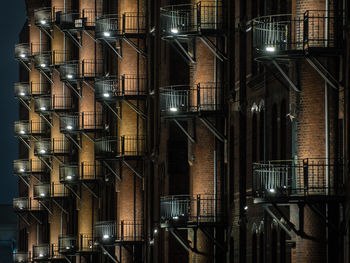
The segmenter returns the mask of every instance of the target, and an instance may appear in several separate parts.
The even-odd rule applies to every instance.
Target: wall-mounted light
[[[25,131],[23,130],[20,131],[21,134],[25,134]]]
[[[45,62],[44,64],[43,62],[40,66],[43,68],[47,67],[46,66]]]
[[[74,78],[73,77],[73,75],[71,74],[67,74],[67,78],[70,79]]]
[[[271,46],[268,46],[264,49],[268,52],[275,52],[275,47]]]
[[[179,32],[177,28],[171,28],[171,32],[174,34],[177,34]]]
[[[102,34],[106,37],[110,37],[110,32],[105,32]]]
[[[275,193],[275,189],[272,188],[270,189],[269,190],[270,193]]]
[[[109,93],[104,93],[103,96],[107,98],[110,97]]]
[[[47,152],[43,149],[41,149],[40,152],[41,153],[43,154]]]
[[[72,130],[74,128],[70,125],[68,125],[65,127],[69,130]]]
[[[42,25],[45,25],[46,24],[46,20],[42,20],[40,21]]]
[[[103,239],[108,239],[109,237],[109,235],[105,234],[104,236],[103,234]]]
[[[177,112],[178,109],[175,107],[170,107],[170,111],[175,112]]]
[[[23,53],[19,55],[21,56],[19,57],[25,58],[27,56]]]
[[[71,174],[70,176],[69,174],[66,178],[66,179],[71,180],[72,178]]]
[[[22,92],[21,91],[20,96],[25,96],[25,94],[26,93]]]
[[[24,168],[20,168],[20,172],[24,172],[26,170]]]
[[[40,193],[40,196],[44,197],[45,195],[45,193]]]

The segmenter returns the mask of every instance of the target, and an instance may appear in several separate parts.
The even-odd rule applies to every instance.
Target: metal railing
[[[223,7],[221,1],[201,1],[195,4],[188,4],[167,6],[160,9],[161,27],[163,36],[174,36],[178,35],[199,34],[199,33],[203,34],[207,31],[215,32],[223,29]]]
[[[50,71],[53,63],[52,60],[52,52],[50,51],[44,51],[34,55],[34,67],[41,70],[46,71]]]
[[[28,43],[19,43],[21,44],[16,44],[15,47],[14,55],[15,59],[17,59],[25,61],[29,60],[31,56],[30,44]]]
[[[55,9],[51,7],[42,7],[44,8],[39,8],[34,10],[34,22],[36,26],[46,28],[50,27],[54,20],[55,16],[54,17]]]
[[[98,16],[100,12],[98,10],[92,9],[83,9],[79,11],[72,10],[64,12],[57,12],[56,15],[56,21],[59,27],[63,30],[81,30],[87,27],[95,27],[96,20],[96,16]]]
[[[130,34],[144,34],[146,31],[146,19],[145,15],[141,14],[137,14],[136,12],[127,12],[121,15],[116,14],[112,14],[104,15],[96,19],[96,26],[95,30],[97,38],[102,38],[109,39],[119,37]]]
[[[63,184],[55,183],[43,183],[35,185],[34,186],[33,190],[34,188],[33,194],[34,192],[34,198],[39,199],[51,198],[60,197],[65,197],[69,194],[67,190]]]
[[[82,181],[86,180],[88,181],[93,180],[97,180],[101,178],[102,178],[103,173],[102,172],[102,165],[95,163],[83,162],[79,164],[81,165],[74,164],[68,165],[62,165],[61,164],[59,173],[60,181],[60,182],[69,183],[77,183],[78,181]]]
[[[72,52],[61,50],[53,50],[52,53],[52,65],[54,66],[58,66],[63,64],[67,62],[67,61],[71,61],[73,59],[73,55]]]
[[[43,156],[47,155],[56,154],[67,154],[71,153],[71,146],[70,141],[66,139],[57,138],[53,138],[51,139],[41,139],[37,141],[34,142],[34,155],[39,155],[37,156],[43,155]]]
[[[146,152],[146,136],[122,136],[120,137],[107,137],[101,138],[96,140],[95,145],[95,153],[97,157],[107,157],[130,156],[143,156]]]
[[[15,174],[19,174],[38,173],[44,173],[48,171],[47,168],[47,167],[41,160],[37,159],[29,159],[31,160],[26,159],[23,159],[19,160],[14,160],[13,166],[13,170]]]
[[[175,195],[169,196],[161,197],[160,205],[161,211],[161,221],[164,223],[168,223],[173,222],[174,224],[179,223],[185,223],[189,222],[200,223],[212,223],[219,222],[223,220],[223,205],[221,200],[213,195]]]
[[[79,251],[84,252],[91,252],[96,251],[98,250],[98,246],[95,243],[95,239],[93,235],[89,234],[80,234],[79,236],[78,243]]]
[[[51,248],[50,244],[43,244],[39,245],[33,245],[33,260],[42,260],[49,259],[51,256]]]
[[[14,198],[13,201],[13,205],[14,211],[18,211],[16,212],[23,211],[35,211],[44,210],[44,207],[36,200],[32,200],[31,198],[25,197],[20,197],[18,198]]]
[[[175,86],[171,86],[160,88],[160,107],[162,112],[166,114],[173,114],[190,113],[204,111],[218,111],[222,110],[222,103],[221,99],[220,90],[217,83],[198,83],[195,87],[179,85]]]
[[[338,48],[342,46],[341,26],[342,16],[338,15],[333,12],[308,10],[303,14],[283,14],[259,17],[252,20],[253,40],[253,47],[258,51],[271,53],[281,51],[303,50],[309,48]]]
[[[30,97],[33,96],[40,96],[49,94],[50,90],[50,84],[48,83],[42,83],[30,82],[32,83],[25,82],[21,82],[19,83],[15,83],[14,86],[14,91],[15,97],[24,98]]]
[[[142,222],[126,221],[120,221],[122,222],[108,221],[97,222],[95,225],[95,232],[98,242],[104,244],[104,243],[108,244],[122,242],[140,242],[144,241],[143,226]]]
[[[33,56],[50,51],[50,50],[51,47],[49,43],[30,43],[30,55]]]
[[[61,116],[60,119],[60,128],[61,132],[74,132],[81,131],[104,129],[103,121],[103,117],[102,112],[98,112],[92,111],[94,112],[82,112],[74,114]]]
[[[15,135],[19,136],[32,135],[38,135],[45,134],[49,132],[49,128],[47,124],[46,126],[46,123],[42,121],[35,121],[29,120],[31,121],[25,120],[23,121],[16,121],[14,125],[14,131]]]
[[[106,100],[114,99],[119,97],[130,96],[147,96],[147,80],[146,76],[128,75],[123,75],[118,78],[116,77],[111,77],[103,79],[97,80],[95,83],[96,88],[95,93],[97,99]]]
[[[253,197],[280,197],[282,196],[287,197],[292,196],[297,197],[316,196],[340,196],[344,194],[344,177],[343,173],[344,169],[344,165],[342,160],[332,159],[303,159],[299,160],[295,160],[273,161],[257,163],[253,163]]]
[[[58,252],[64,254],[64,253],[68,253],[75,252],[78,248],[78,244],[76,236],[72,235],[59,235],[58,240]]]
[[[98,78],[103,76],[104,74],[104,67],[103,60],[84,60],[80,61],[74,60],[76,61],[69,61],[61,64],[58,69],[60,73],[60,77],[62,81],[76,81],[81,79],[90,78]]]
[[[35,99],[34,107],[36,112],[41,112],[43,113],[53,111],[70,111],[74,108],[73,97],[71,96],[57,95],[54,95],[50,96],[46,96],[40,97]]]
[[[16,263],[27,263],[31,262],[31,253],[29,252],[15,252],[17,253],[13,253],[13,262]]]

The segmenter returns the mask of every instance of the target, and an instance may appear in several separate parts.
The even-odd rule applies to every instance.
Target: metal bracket
[[[31,178],[34,178],[37,182],[42,183],[42,181],[34,175],[32,175]]]
[[[181,44],[175,37],[174,40],[174,41],[176,44],[175,46],[171,41],[169,42],[170,44],[175,50],[188,64],[195,63],[196,63],[196,61],[195,57],[192,57],[189,53]],[[180,51],[176,46],[177,45],[180,49]]]
[[[72,90],[73,90],[74,93],[77,94],[78,97],[81,98],[82,98],[82,96],[80,92],[76,89],[68,82],[66,82],[68,81],[64,82],[66,86],[67,86]]]
[[[307,204],[311,210],[321,218],[326,224],[327,225],[332,229],[333,229],[334,232],[337,233],[339,232],[335,225],[330,222],[328,218],[319,211],[319,209],[312,204],[311,203],[307,203]]]
[[[137,108],[135,105],[128,101],[129,100],[124,99],[123,101],[132,109],[144,119],[147,119],[147,115]]]
[[[320,61],[313,57],[307,56],[305,56],[305,57],[307,61],[318,73],[330,86],[336,90],[338,90],[338,86],[341,86],[337,79],[322,65]],[[334,84],[335,82],[336,84],[336,85]],[[325,75],[324,73],[325,71]]]
[[[293,235],[291,231],[284,225],[286,224],[283,224],[277,216],[269,209],[267,205],[265,206],[264,207],[264,208],[273,219],[275,219],[275,220],[282,229],[291,237],[293,237]]]
[[[192,143],[196,143],[195,138],[192,137],[180,123],[175,119],[173,119],[173,120],[184,133]]]
[[[104,39],[102,39],[112,50],[120,59],[123,59],[122,52],[119,52],[118,51],[113,45],[106,40]],[[122,51],[121,46],[120,49]]]
[[[64,209],[62,205],[59,204],[56,200],[52,199],[53,202],[67,215],[68,215],[68,212]]]
[[[140,178],[142,180],[144,178],[143,175],[130,164],[123,159],[123,163],[132,171],[136,174],[136,176]]]
[[[18,98],[21,103],[30,111],[31,110],[31,106],[30,108],[29,104],[26,103],[22,98]]]
[[[30,67],[21,59],[18,59],[18,60],[21,64],[25,66],[25,67],[30,73],[32,71]]]
[[[80,200],[81,200],[81,197],[73,190],[75,189],[73,189],[69,186],[65,184],[64,186],[69,190]]]
[[[93,41],[97,43],[97,41],[93,35],[88,32],[88,31],[84,29],[83,32],[89,36]]]
[[[68,263],[72,263],[72,261],[70,261],[66,255],[63,255],[63,256],[67,261]]]
[[[203,117],[201,117],[199,118],[206,127],[217,137],[220,141],[225,142],[227,139],[222,133],[218,131],[214,125],[207,119]]]
[[[115,258],[105,249],[103,245],[99,244],[104,253],[105,254],[115,263],[120,263],[120,261],[119,261]]]
[[[191,247],[188,241],[183,238],[182,237],[182,236],[177,233],[176,229],[172,228],[168,228],[168,230],[175,238],[183,247],[184,248],[189,252],[192,252],[197,254],[198,253],[197,249]]]
[[[66,31],[62,31],[65,32],[67,35],[68,33],[68,35],[78,47],[82,47],[82,45],[78,39],[74,36],[67,30],[68,31],[64,30]]]
[[[49,124],[50,127],[53,127],[53,124],[49,121],[51,120],[49,120],[41,113],[38,115],[48,124]]]
[[[20,217],[29,227],[30,225],[30,224],[22,215],[18,214],[17,213],[18,217]]]
[[[23,178],[23,176],[19,174],[18,175],[18,176],[25,184],[28,188],[30,188],[30,184],[24,179],[26,178]]]
[[[46,162],[47,161],[42,158],[42,157],[38,156],[38,157],[50,170],[51,171],[54,169]]]
[[[103,161],[103,163],[113,175],[115,175],[116,178],[120,181],[121,181],[121,177],[114,171],[106,161]]]
[[[82,182],[82,184],[91,194],[93,196],[97,199],[99,199],[99,198],[94,192],[86,183]]]
[[[87,81],[85,80],[83,80],[83,83],[87,85],[94,93],[95,91],[95,90],[94,86]]]
[[[147,56],[146,52],[145,52],[139,48],[137,46],[134,42],[129,39],[125,37],[124,38],[123,37],[124,41],[138,53],[144,57],[145,58],[147,58]]]
[[[54,39],[50,32],[48,32],[45,28],[41,27],[40,26],[40,30],[44,32],[45,34],[49,36],[52,41]]]
[[[280,66],[276,61],[276,60],[273,59],[272,62],[273,65],[275,66],[285,79],[296,92],[301,92],[300,90],[289,77],[283,70]]]
[[[43,203],[42,201],[38,200],[39,204],[40,203],[52,216],[53,214],[48,207],[44,204]]]
[[[37,218],[31,211],[30,214],[39,224],[43,224],[42,223],[41,219],[40,221],[39,218]]]
[[[225,252],[226,250],[227,252],[227,250],[224,245],[223,245],[214,238],[204,227],[199,227],[199,228],[205,235],[206,236],[216,244],[214,245],[217,245],[221,250]]]
[[[82,148],[78,142],[71,136],[68,134],[63,134],[69,139],[81,150]]]
[[[50,78],[51,77],[47,75],[46,72],[45,73],[42,69],[38,69],[39,72],[44,75],[47,80],[52,84],[53,84],[53,80]]]
[[[54,159],[60,163],[62,165],[64,165],[64,162],[57,157],[58,156],[52,155]]]
[[[92,142],[95,143],[95,140],[85,132],[81,133]]]
[[[31,147],[23,138],[19,136],[20,137],[18,137],[29,150],[31,149]]]
[[[105,101],[103,103],[107,106],[116,117],[120,120],[122,120],[121,116]]]
[[[227,60],[227,58],[217,47],[207,36],[201,36],[200,39],[208,48],[219,60],[223,62],[225,60]]]

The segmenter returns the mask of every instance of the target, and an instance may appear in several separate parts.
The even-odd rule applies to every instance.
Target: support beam
[[[79,98],[82,98],[82,96],[79,91],[72,86],[69,82],[64,82],[66,86],[70,88]]]
[[[199,118],[204,125],[217,137],[220,141],[225,142],[227,139],[222,133],[218,131],[214,125],[207,119],[203,117],[201,117]]]
[[[23,220],[29,227],[30,225],[30,224],[21,214],[17,214],[19,218]]]
[[[18,176],[24,183],[29,189],[30,187],[30,185],[25,179],[22,175],[18,174]]]
[[[278,70],[285,79],[295,91],[299,93],[300,92],[301,92],[300,90],[289,77],[283,70],[277,62],[276,62],[273,58],[272,63]]]
[[[119,53],[118,50],[110,43],[106,40],[104,39],[102,39],[112,50],[120,59],[123,59],[123,57],[120,51]]]
[[[30,214],[39,224],[43,224],[42,223],[41,219],[40,221],[39,218],[37,218],[31,211]]]
[[[71,136],[68,134],[63,134],[69,139],[81,150],[82,148],[78,142]]]
[[[102,102],[107,106],[116,117],[120,120],[122,120],[121,116],[119,116],[119,115],[106,101]]]
[[[73,189],[69,186],[67,184],[63,185],[68,189],[80,200],[81,200],[81,197],[73,190],[75,189]]]
[[[147,58],[147,54],[144,51],[137,47],[137,46],[134,42],[129,39],[125,37],[124,38],[123,37],[124,41],[138,53],[144,57],[145,58]]]
[[[21,103],[30,111],[31,109],[29,105],[21,98],[18,98]]]
[[[138,171],[130,164],[123,159],[123,163],[132,171],[138,176],[136,177],[138,177],[142,180],[144,178],[142,174]]]
[[[31,147],[23,138],[19,136],[20,137],[18,137],[21,142],[22,142],[30,151]]]
[[[121,177],[114,171],[106,161],[103,161],[103,163],[112,174],[114,174],[115,177],[120,181],[121,181]]]
[[[284,231],[291,237],[293,237],[293,235],[291,231],[285,226],[275,214],[271,211],[267,205],[265,205],[264,208],[273,219],[275,219],[275,220]]]
[[[208,48],[219,60],[223,62],[225,60],[227,60],[227,58],[217,47],[209,38],[205,36],[201,36],[200,39]]]
[[[67,216],[68,214],[67,210],[64,209],[62,205],[58,203],[55,199],[52,199],[53,203],[54,202]]]
[[[23,60],[19,59],[18,60],[24,67],[25,65],[25,68],[29,71],[27,72],[31,72],[31,69]]]
[[[40,30],[44,32],[48,37],[49,35],[49,37],[52,41],[54,39],[50,32],[45,29],[46,28],[40,27]]]
[[[180,49],[188,60],[189,61],[192,63],[196,63],[196,61],[194,57],[192,57],[188,51],[183,46],[176,37],[175,39],[174,37],[174,41],[176,44]]]
[[[39,156],[38,157],[50,170],[51,172],[53,169],[46,161],[46,160]]]
[[[40,203],[52,216],[53,214],[51,211],[42,201],[38,200],[39,204]]]
[[[126,99],[122,100],[132,109],[144,119],[147,119],[147,115],[144,113],[133,104],[127,100]]]
[[[228,251],[227,250],[227,248],[222,244],[215,239],[204,227],[199,227],[199,228],[205,235],[206,236],[216,245],[224,252]]]
[[[44,75],[47,80],[52,84],[53,84],[53,80],[50,78],[51,77],[47,75],[46,72],[45,72],[41,69],[39,69],[39,72],[43,75]]]
[[[195,139],[191,136],[181,124],[175,119],[173,121],[176,123],[181,130],[183,133],[184,131],[184,133],[192,143],[196,143]]]
[[[189,252],[192,252],[197,253],[197,250],[193,248],[189,245],[188,240],[183,239],[182,236],[177,233],[175,229],[171,228],[168,229],[168,230],[175,238],[183,247],[183,248]]]
[[[335,225],[330,222],[328,218],[329,217],[326,217],[323,213],[319,211],[319,209],[312,204],[310,203],[306,203],[312,211],[324,221],[326,225],[327,225],[336,233],[338,233],[339,232]]]
[[[82,45],[76,37],[74,36],[67,30],[68,31],[64,31],[67,35],[68,33],[68,35],[78,47],[82,47]]]
[[[94,86],[87,81],[85,80],[83,80],[83,83],[89,87],[94,93],[95,91],[95,90]]]
[[[105,249],[103,245],[100,244],[100,246],[104,253],[105,254],[115,263],[120,263],[120,261],[119,261],[115,258]]]
[[[83,30],[83,32],[95,42],[97,43],[97,41],[95,37],[91,34],[89,34],[91,33],[86,30]]]
[[[54,159],[60,163],[62,165],[64,165],[64,162],[60,160],[57,156],[53,155],[52,155]]]
[[[86,183],[82,182],[82,184],[91,194],[93,196],[97,199],[99,199],[99,198],[94,192]]]
[[[49,121],[51,120],[49,120],[41,113],[38,115],[51,127],[53,127],[53,124]]]
[[[65,258],[68,263],[72,263],[71,259],[70,261],[69,258],[65,255],[62,256]]]
[[[92,142],[95,143],[95,140],[85,132],[81,133]]]

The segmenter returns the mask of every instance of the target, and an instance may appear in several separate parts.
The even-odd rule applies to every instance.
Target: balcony
[[[22,175],[34,174],[47,173],[48,171],[47,167],[41,160],[35,159],[29,159],[31,160],[26,159],[22,159],[20,160],[14,160],[13,166],[13,170],[15,174]]]
[[[146,151],[146,140],[145,136],[122,136],[120,137],[107,137],[101,138],[96,140],[95,145],[95,151],[96,159],[106,159],[125,158],[134,159],[141,158],[145,155]]]
[[[132,221],[128,222],[126,221],[122,221],[118,223],[114,221],[103,221],[95,223],[96,240],[99,244],[106,245],[114,245],[120,243],[124,243],[135,244],[144,242],[143,226],[142,222],[136,222]]]
[[[15,59],[26,62],[30,61],[31,57],[31,51],[30,44],[28,43],[19,43],[21,44],[16,44],[15,47],[14,55]]]
[[[31,257],[30,252],[15,252],[17,253],[13,253],[13,262],[16,263],[30,263],[31,261]]]
[[[37,200],[32,200],[31,198],[25,197],[20,197],[18,198],[14,198],[13,201],[13,208],[15,212],[29,212],[40,211],[44,211],[44,209]]]
[[[104,15],[96,19],[96,24],[95,33],[97,39],[103,39],[109,41],[115,41],[115,39],[123,37],[138,37],[146,33],[146,17],[143,15],[139,15],[135,12],[128,12],[121,15],[116,14],[112,14]]]
[[[62,254],[71,254],[76,252],[78,248],[77,240],[76,236],[72,235],[60,235],[58,238],[58,252]]]
[[[69,194],[67,190],[64,185],[57,183],[42,183],[40,184],[34,185],[34,199],[42,199],[59,198],[63,198],[68,197]]]
[[[119,99],[134,99],[145,98],[147,94],[147,79],[145,76],[129,75],[123,75],[120,77],[113,77],[103,78],[95,81],[95,90],[96,100],[101,101],[115,101]]]
[[[43,51],[34,55],[34,68],[40,70],[40,71],[49,72],[53,69],[52,68],[51,66],[53,62],[52,59],[52,52],[50,51]]]
[[[161,197],[160,205],[161,207],[161,227],[188,227],[200,225],[208,225],[222,223],[223,219],[223,208],[221,200],[213,195],[199,195],[195,196],[187,195],[175,195],[171,196]]]
[[[41,139],[37,141],[34,142],[34,155],[42,157],[46,157],[54,155],[68,155],[72,153],[72,148],[69,140],[58,138],[53,138],[51,139]]]
[[[93,235],[87,234],[81,234],[79,235],[78,244],[78,253],[90,253],[97,252],[99,251],[97,246],[95,242],[95,237],[94,239]]]
[[[161,29],[163,38],[186,37],[201,35],[215,35],[221,33],[223,30],[223,7],[221,1],[201,1],[195,4],[187,4],[166,6],[160,9]]]
[[[50,128],[45,122],[41,121],[31,121],[26,120],[22,121],[16,121],[14,125],[14,130],[15,136],[41,136],[47,134],[50,130]]]
[[[161,114],[166,117],[176,117],[196,114],[201,113],[205,113],[222,112],[222,99],[220,89],[217,83],[200,83],[193,87],[180,85],[164,87],[160,89],[160,104]]]
[[[57,245],[51,244],[53,245],[47,244],[42,244],[40,245],[33,245],[33,261],[47,261],[51,259],[61,258],[62,257],[58,254],[58,250]]]
[[[68,133],[91,132],[96,132],[104,129],[102,112],[82,112],[68,115],[64,115],[60,117],[60,129],[61,133]]]
[[[303,159],[299,160],[274,161],[255,163],[253,165],[253,187],[252,191],[255,203],[272,201],[277,202],[296,202],[300,200],[312,200],[335,199],[341,198],[345,195],[344,174],[344,165],[342,160],[326,159]]]
[[[16,98],[23,99],[29,99],[33,97],[36,97],[48,95],[50,93],[51,87],[49,83],[41,82],[42,83],[34,82],[29,82],[31,83],[25,82],[21,82],[19,83],[15,83],[14,86],[14,93]]]
[[[103,76],[104,74],[103,60],[83,60],[81,61],[69,61],[64,63],[60,65],[58,69],[60,73],[60,77],[61,81],[73,82],[77,82],[87,80],[94,80],[95,78],[99,78]]]
[[[259,17],[252,20],[253,42],[253,47],[255,48],[257,57],[263,56],[270,57],[302,54],[306,50],[316,50],[320,52],[331,52],[340,49],[342,45],[342,32],[341,28],[342,22],[342,16],[334,14],[333,12],[329,13],[325,11],[313,11],[309,10],[302,15],[290,14],[282,14],[269,16]]]
[[[89,30],[93,30],[95,27],[95,18],[98,14],[98,12],[94,9],[84,9],[80,11],[73,11],[71,10],[67,12],[61,12],[61,11],[56,13],[56,23],[59,28],[64,31],[74,31]]]
[[[51,112],[68,112],[73,110],[75,106],[72,96],[57,95],[54,95],[50,96],[40,97],[35,99],[34,108],[35,112],[43,114],[48,114]]]
[[[55,9],[54,9],[50,7],[42,7],[44,8],[35,9],[34,12],[34,23],[37,27],[46,29],[50,29],[54,20]]]
[[[96,163],[93,163],[83,162],[79,165],[64,165],[60,166],[59,174],[60,180],[61,183],[70,184],[75,184],[84,181],[90,181],[90,182],[99,180],[101,179],[103,175],[102,170],[102,166]]]

